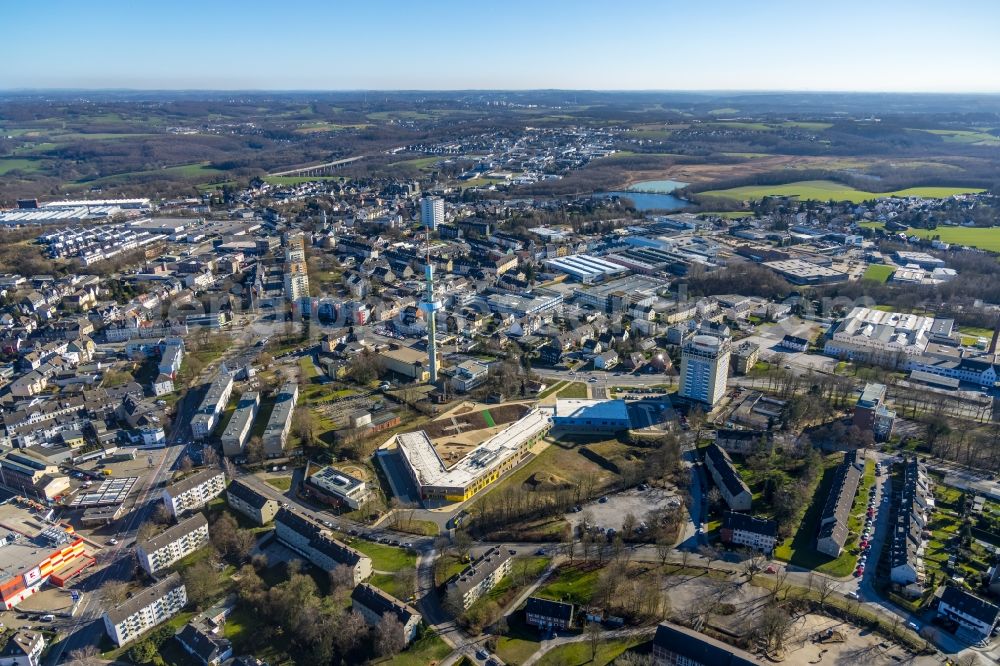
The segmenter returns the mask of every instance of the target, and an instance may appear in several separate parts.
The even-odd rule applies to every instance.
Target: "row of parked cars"
[[[861,577],[864,573],[867,562],[867,558],[872,545],[872,539],[874,532],[874,527],[878,509],[877,494],[877,485],[872,485],[869,491],[869,499],[866,512],[864,525],[859,544],[860,546],[860,554],[854,574],[857,577]],[[881,463],[876,462],[876,477],[881,476],[882,471]]]

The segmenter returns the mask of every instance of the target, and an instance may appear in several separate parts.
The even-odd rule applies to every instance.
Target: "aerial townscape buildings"
[[[465,92],[111,93],[0,96],[0,411],[0,664],[83,663],[92,648],[111,660],[236,666],[275,663],[571,663],[585,645],[597,662],[703,665],[842,661],[875,652],[889,660],[994,658],[1000,604],[1000,446],[1000,272],[995,235],[1000,209],[994,175],[1000,108],[992,98],[804,97],[797,102],[757,95],[478,90]],[[821,602],[802,605],[805,585]]]

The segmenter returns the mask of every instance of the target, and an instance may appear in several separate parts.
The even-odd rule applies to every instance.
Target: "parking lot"
[[[632,514],[638,522],[643,522],[650,511],[668,506],[672,502],[680,503],[680,498],[673,489],[650,488],[646,490],[633,489],[606,496],[603,502],[598,500],[582,505],[580,511],[566,514],[566,519],[575,529],[585,521],[591,526],[606,529],[621,530],[626,516]]]

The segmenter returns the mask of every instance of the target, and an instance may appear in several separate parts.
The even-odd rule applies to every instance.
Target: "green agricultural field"
[[[946,143],[956,143],[980,145],[989,145],[993,146],[1000,145],[1000,137],[982,131],[937,129],[939,130],[917,130],[940,136]]]
[[[913,235],[926,239],[939,239],[950,244],[970,246],[993,252],[1000,252],[1000,226],[992,227],[967,227],[946,226],[933,229],[910,228],[905,232],[909,235]],[[860,226],[868,228],[883,228],[879,223],[865,223]]]
[[[723,127],[733,129],[741,129],[753,131],[773,131],[774,128],[763,123],[734,121],[716,121],[708,124],[708,125],[714,127]]]
[[[10,158],[12,159],[0,159],[0,175],[4,175],[10,172],[17,170],[28,172],[34,172],[39,170],[39,161],[28,159]]]
[[[708,216],[717,216],[726,219],[739,219],[747,217],[752,217],[754,213],[747,211],[712,211],[706,212],[699,213],[699,215]]]
[[[405,160],[391,163],[386,167],[410,167],[422,170],[432,170],[440,162],[448,158],[437,156],[433,156],[431,157],[427,157]]]
[[[778,185],[745,186],[720,190],[711,190],[697,193],[701,197],[714,197],[741,201],[746,200],[760,199],[766,196],[776,196],[823,201],[830,200],[859,203],[868,200],[893,196],[917,196],[929,198],[943,198],[957,194],[983,192],[978,188],[944,187],[918,187],[882,193],[865,192],[833,181],[823,180],[811,180]]]
[[[828,129],[833,126],[832,123],[820,122],[798,121],[787,121],[780,124],[783,127],[788,127],[804,129],[816,131],[820,131]]]
[[[868,266],[862,278],[864,280],[884,283],[891,277],[895,270],[895,267],[881,264],[873,264]]]
[[[339,131],[347,129],[365,129],[371,126],[367,123],[343,124],[322,121],[305,124],[295,129],[294,132],[301,134],[307,134],[331,131]]]

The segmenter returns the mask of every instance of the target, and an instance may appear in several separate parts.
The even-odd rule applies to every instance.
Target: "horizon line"
[[[0,86],[0,94],[17,93],[87,92],[92,93],[188,93],[201,92],[224,93],[448,93],[581,93],[616,94],[642,93],[647,94],[793,94],[812,95],[835,94],[860,95],[967,95],[1000,96],[1000,89],[994,90],[884,90],[751,88],[745,89],[731,88],[679,89],[637,88],[633,89],[565,88],[346,88],[210,88],[206,87],[178,88],[90,87],[26,87],[8,88]]]

